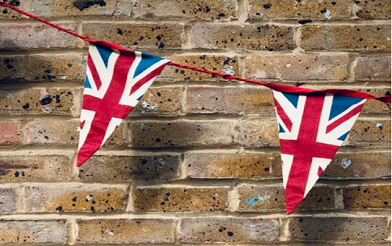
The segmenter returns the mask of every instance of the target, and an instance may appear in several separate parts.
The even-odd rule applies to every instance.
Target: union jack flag
[[[276,109],[281,149],[282,168],[286,202],[286,210],[287,214],[292,213],[314,185],[328,165],[347,136],[360,112],[365,103],[366,99],[336,95],[329,94],[319,95],[303,95],[273,91]]]
[[[77,166],[80,166],[100,148],[124,119],[137,104],[154,80],[161,72],[169,60],[164,59],[150,54],[127,50],[116,51],[105,46],[97,45],[90,43],[88,55],[86,76],[83,100],[83,104],[81,112],[79,145],[77,157]]]

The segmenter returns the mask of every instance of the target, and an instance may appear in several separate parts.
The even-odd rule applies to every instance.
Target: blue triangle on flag
[[[329,120],[331,120],[332,119],[346,110],[351,107],[351,106],[360,102],[365,99],[360,98],[343,96],[339,95],[334,95],[332,102],[332,105],[330,113]]]
[[[97,46],[97,49],[107,69],[108,65],[109,58],[113,51],[111,50],[110,50]]]
[[[86,88],[90,88],[91,89],[92,88],[87,75],[86,74],[85,83],[84,87]]]
[[[142,58],[137,68],[136,69],[134,76],[134,78],[136,77],[144,71],[156,63],[162,60],[163,60],[163,58],[153,55],[146,53],[142,53]]]
[[[279,133],[284,133],[285,132],[281,125],[282,124],[278,124],[279,128]]]
[[[137,100],[138,101],[142,100],[140,99],[145,95],[140,96]]]
[[[343,141],[344,141],[349,133],[349,131],[347,132],[337,139]]]
[[[282,93],[291,103],[291,105],[292,103],[294,107],[297,108],[299,97],[300,95],[299,94],[283,93]]]

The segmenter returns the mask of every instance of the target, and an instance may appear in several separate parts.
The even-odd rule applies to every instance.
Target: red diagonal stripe
[[[157,68],[141,79],[134,85],[133,86],[131,90],[130,95],[131,95],[136,91],[142,86],[149,81],[155,77],[159,75],[162,70],[166,65],[166,63]]]
[[[291,131],[292,127],[292,122],[283,109],[276,99],[273,100],[275,100],[276,110],[277,108],[277,113],[289,131]]]
[[[353,117],[359,113],[364,105],[365,104],[360,104],[342,117],[335,121],[329,125],[327,126],[326,133],[328,133],[330,132],[343,123]]]
[[[101,87],[102,83],[100,79],[99,75],[96,68],[91,56],[89,52],[88,57],[88,66],[95,82],[97,89],[98,91],[100,87]]]

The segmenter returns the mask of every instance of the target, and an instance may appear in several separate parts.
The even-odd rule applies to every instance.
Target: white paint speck
[[[159,162],[161,165],[165,165],[166,164],[166,160],[162,158],[160,160],[159,158]]]
[[[145,125],[145,123],[143,121],[141,124],[141,129],[143,129]]]
[[[86,198],[89,202],[93,197],[93,195],[87,195]]]
[[[387,40],[390,41],[391,41],[391,38],[387,37]]]
[[[143,101],[142,104],[142,108],[152,110],[154,110],[159,106],[153,105],[148,104],[146,101]]]
[[[376,127],[380,129],[382,129],[382,124],[380,123],[376,123]]]
[[[331,11],[327,10],[326,10],[325,14],[325,18],[329,20],[331,19],[332,15]]]
[[[340,164],[340,165],[343,169],[347,169],[352,163],[352,161],[348,159],[342,159],[342,160]]]
[[[67,76],[63,75],[65,76],[60,76],[57,78],[62,79],[67,79]]]
[[[107,229],[106,231],[108,234],[113,236],[114,234],[112,230]]]
[[[286,67],[289,68],[291,67],[291,64],[287,64]]]
[[[51,108],[47,107],[46,108],[42,108],[42,111],[45,113],[52,113],[55,109],[56,108],[50,107]]]
[[[225,66],[223,70],[223,72],[224,74],[233,75],[235,74],[235,72],[233,68],[233,66]]]
[[[81,130],[80,126],[79,128],[78,126],[76,129],[77,132],[80,132]]]

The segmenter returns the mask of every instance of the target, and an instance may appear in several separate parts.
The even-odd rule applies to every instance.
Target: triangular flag
[[[90,43],[88,55],[86,75],[82,111],[81,109],[79,146],[77,156],[77,166],[80,166],[89,158],[101,147],[123,120],[133,109],[147,90],[169,61],[159,57],[145,53],[128,50],[116,45],[100,41],[97,45]],[[118,51],[109,47],[120,47]]]
[[[328,94],[313,94],[304,95],[278,92],[273,90],[273,94],[275,101],[281,150],[282,168],[286,202],[286,213],[289,214],[298,206],[317,181],[319,177],[327,167],[347,136],[367,99]]]

